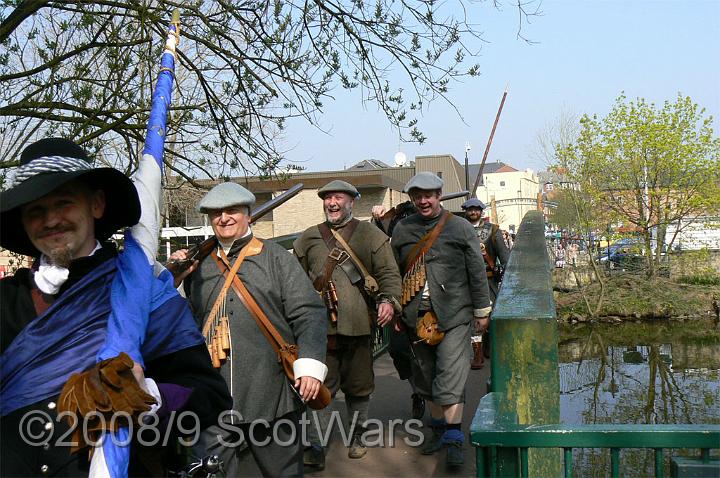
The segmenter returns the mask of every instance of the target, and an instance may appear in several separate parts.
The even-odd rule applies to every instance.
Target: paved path
[[[470,371],[470,375],[466,388],[466,403],[463,419],[463,431],[466,437],[465,452],[465,465],[456,469],[448,469],[445,465],[445,451],[443,450],[434,455],[426,456],[421,454],[418,433],[422,433],[427,437],[430,433],[429,427],[410,423],[397,425],[393,436],[394,444],[390,447],[390,433],[384,433],[385,446],[370,448],[366,456],[360,459],[349,459],[338,428],[334,426],[326,461],[326,469],[320,472],[309,467],[305,468],[305,475],[312,478],[397,477],[476,477],[474,448],[468,444],[469,427],[479,400],[485,392],[489,374],[489,360],[484,368],[478,371]],[[391,420],[399,420],[404,423],[411,420],[411,390],[408,383],[399,379],[388,353],[375,360],[376,390],[371,399],[370,418],[378,420],[385,425],[386,431]],[[242,461],[243,477],[262,477],[249,452]],[[343,420],[347,423],[344,397],[339,393],[333,406],[342,414]],[[426,412],[423,422],[429,422],[429,411]],[[411,434],[404,431],[403,426],[411,427]],[[407,444],[404,439],[417,444],[413,447]]]
[[[445,450],[430,456],[421,455],[419,447],[408,446],[403,438],[416,442],[420,441],[412,430],[422,431],[427,437],[430,432],[429,427],[412,426],[408,423],[404,426],[411,427],[411,433],[404,432],[403,425],[395,426],[394,446],[389,446],[388,433],[385,433],[385,447],[370,448],[365,458],[352,460],[347,457],[347,448],[343,445],[340,433],[336,429],[327,456],[325,471],[318,472],[306,467],[306,475],[313,478],[360,477],[475,477],[475,461],[474,448],[466,441],[464,467],[452,470],[445,467]],[[387,430],[390,419],[399,419],[404,422],[411,419],[411,390],[408,383],[399,379],[388,355],[384,355],[375,361],[376,389],[371,401],[370,418],[380,420]],[[480,398],[484,395],[489,374],[489,361],[481,371],[471,371],[466,390],[466,403],[463,419],[463,431],[467,439],[471,421]],[[341,411],[345,417],[345,407],[344,398],[339,394],[336,400],[335,409]],[[429,421],[429,410],[424,417],[424,422]]]

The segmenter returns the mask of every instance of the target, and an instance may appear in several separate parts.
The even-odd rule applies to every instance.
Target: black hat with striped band
[[[106,203],[104,215],[95,221],[95,237],[101,241],[107,239],[120,228],[136,224],[140,217],[140,204],[137,192],[131,180],[117,169],[106,167],[94,168],[92,160],[83,148],[69,140],[61,138],[45,138],[30,145],[22,151],[19,166],[7,189],[0,194],[0,246],[17,253],[36,257],[40,253],[31,242],[24,229],[21,217],[21,207],[46,195],[72,180],[80,179],[94,189],[104,190]]]

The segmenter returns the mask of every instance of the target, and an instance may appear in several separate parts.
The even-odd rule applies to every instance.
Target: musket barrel
[[[466,197],[471,194],[470,193],[469,191],[465,190],[453,193],[449,193],[441,196],[440,201],[444,201],[458,198],[462,197]]]
[[[251,215],[250,224],[258,220],[269,212],[276,208],[296,195],[302,190],[304,186],[303,183],[298,183],[269,201],[263,204],[254,210]]]

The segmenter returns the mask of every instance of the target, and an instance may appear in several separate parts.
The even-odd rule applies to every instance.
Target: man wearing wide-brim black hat
[[[94,168],[85,150],[67,139],[47,138],[29,145],[21,154],[19,167],[0,201],[0,247],[35,258],[32,267],[19,269],[14,275],[0,280],[0,351],[2,355],[2,382],[0,388],[0,476],[54,475],[59,476],[87,476],[90,467],[88,447],[100,432],[88,432],[86,424],[101,422],[87,410],[109,416],[128,407],[135,412],[146,410],[158,417],[162,427],[177,425],[166,421],[172,412],[189,411],[197,420],[196,427],[207,426],[232,402],[222,379],[213,369],[204,342],[185,302],[172,287],[172,279],[164,280],[153,273],[153,260],[131,234],[126,237],[126,250],[119,255],[114,245],[105,241],[120,228],[137,224],[142,212],[137,190],[132,181],[113,168]],[[118,344],[118,357],[99,361],[99,351],[107,348],[113,321],[122,322],[128,314],[145,315],[147,326],[141,333],[140,355],[124,354],[126,344]],[[141,284],[121,283],[134,267],[150,291],[136,290]],[[93,468],[105,462],[104,445],[93,448]],[[68,410],[80,420],[74,430],[57,413]],[[140,460],[131,460],[129,474],[148,474]],[[141,452],[133,440],[133,450]]]

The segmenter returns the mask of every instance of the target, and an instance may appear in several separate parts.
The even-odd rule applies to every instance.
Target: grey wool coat
[[[399,313],[400,278],[399,271],[390,246],[388,237],[372,223],[360,221],[348,242],[349,245],[371,275],[378,282],[379,290],[376,301],[386,299],[392,303]],[[370,311],[363,295],[357,287],[351,283],[347,275],[340,266],[336,266],[331,275],[337,289],[338,301],[338,319],[336,324],[329,324],[328,333],[352,336],[369,335],[371,331],[369,317]],[[312,281],[323,273],[326,259],[330,252],[317,225],[306,229],[293,245],[294,251],[302,266],[308,273]],[[336,230],[341,231],[344,226]]]
[[[299,357],[325,361],[327,330],[324,305],[295,257],[279,245],[268,241],[262,241],[264,249],[257,255],[246,257],[240,268],[238,275],[254,299],[286,341],[299,346]],[[242,424],[261,419],[271,421],[301,407],[301,402],[285,374],[274,350],[259,328],[252,316],[240,301],[234,290],[230,288],[226,297],[225,311],[229,319],[232,346],[231,359],[222,365],[221,370],[233,397],[234,409],[242,414]],[[198,324],[201,328],[223,286],[224,279],[214,259],[208,255],[193,274],[185,280],[185,292]],[[240,250],[251,240],[249,236],[236,241],[229,252],[228,257],[232,265]]]
[[[451,215],[448,219],[442,231],[425,255],[426,273],[432,306],[438,318],[438,326],[440,330],[446,330],[471,321],[475,312],[481,316],[489,314],[491,304],[484,262],[475,231],[471,224],[463,218]],[[415,244],[438,223],[440,216],[426,221],[420,214],[414,214],[399,222],[393,232],[392,247],[399,265],[401,273],[405,270],[409,254]],[[415,328],[422,290],[403,308],[403,320],[410,327]]]

